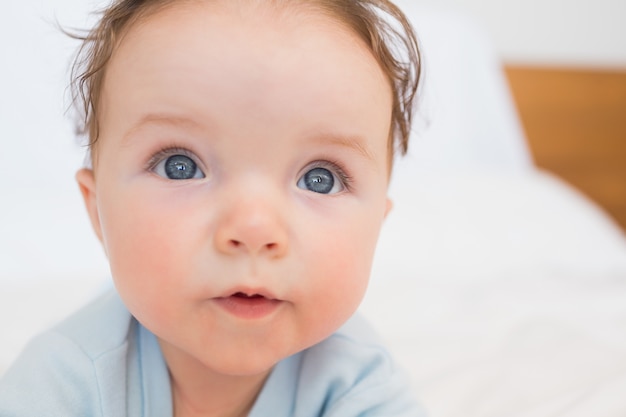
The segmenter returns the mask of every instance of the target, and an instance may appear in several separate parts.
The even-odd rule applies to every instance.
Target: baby
[[[76,98],[83,100],[91,163],[76,175],[92,225],[108,258],[115,288],[30,344],[0,383],[0,416],[170,416],[302,416],[420,416],[406,378],[355,312],[365,292],[380,227],[391,206],[387,192],[394,154],[406,152],[412,105],[419,78],[419,57],[415,35],[403,14],[387,0],[151,0],[118,0],[105,11],[98,25],[86,36],[75,69]]]

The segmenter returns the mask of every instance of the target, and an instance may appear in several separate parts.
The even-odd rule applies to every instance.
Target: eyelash
[[[188,149],[177,146],[167,146],[163,147],[153,154],[148,161],[145,168],[147,171],[151,171],[155,169],[158,164],[163,160],[171,156],[176,155],[183,155],[195,161],[198,166],[200,166],[194,153]]]

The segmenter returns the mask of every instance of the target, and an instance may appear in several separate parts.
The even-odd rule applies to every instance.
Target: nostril
[[[230,245],[234,248],[239,248],[245,245],[244,244],[243,242],[237,240],[231,239],[230,241]],[[268,243],[263,246],[267,249],[267,250],[272,251],[278,248],[279,245],[276,243]]]
[[[216,236],[216,245],[219,251],[231,255],[244,253],[259,255],[264,253],[269,256],[276,257],[281,256],[285,251],[286,247],[285,242],[280,239],[237,239],[235,235],[228,238],[220,238],[220,236]]]

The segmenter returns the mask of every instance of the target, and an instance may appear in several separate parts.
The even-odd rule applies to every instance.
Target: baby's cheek
[[[111,265],[115,270],[112,272],[117,272],[122,275],[143,275],[142,273],[150,264],[149,259],[153,262],[158,260],[152,256],[158,251],[159,243],[158,237],[159,231],[152,222],[151,213],[138,214],[143,212],[134,207],[128,207],[128,210],[119,210],[117,214],[113,214],[118,220],[114,225],[114,227],[107,230],[108,238],[107,242]]]
[[[163,218],[157,210],[144,207],[139,204],[129,205],[113,214],[118,220],[108,228],[107,244],[111,271],[117,287],[125,298],[136,298],[151,302],[165,292],[167,287],[172,285],[172,266],[176,257],[175,244],[167,218]]]
[[[313,253],[313,257],[319,260],[311,262],[316,266],[312,269],[313,275],[309,277],[314,288],[312,292],[316,294],[317,304],[316,309],[318,314],[325,316],[325,321],[329,326],[338,327],[353,314],[360,303],[366,289],[369,278],[369,249],[362,241],[358,242],[350,237],[355,235],[337,233],[329,242],[329,247],[324,257]]]

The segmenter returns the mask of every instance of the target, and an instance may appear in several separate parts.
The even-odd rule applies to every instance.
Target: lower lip
[[[270,299],[263,297],[255,297],[247,298],[243,297],[229,296],[231,297],[216,298],[214,300],[218,306],[225,310],[229,313],[239,318],[250,320],[259,319],[266,317],[273,313],[279,306],[282,302],[279,300]]]

